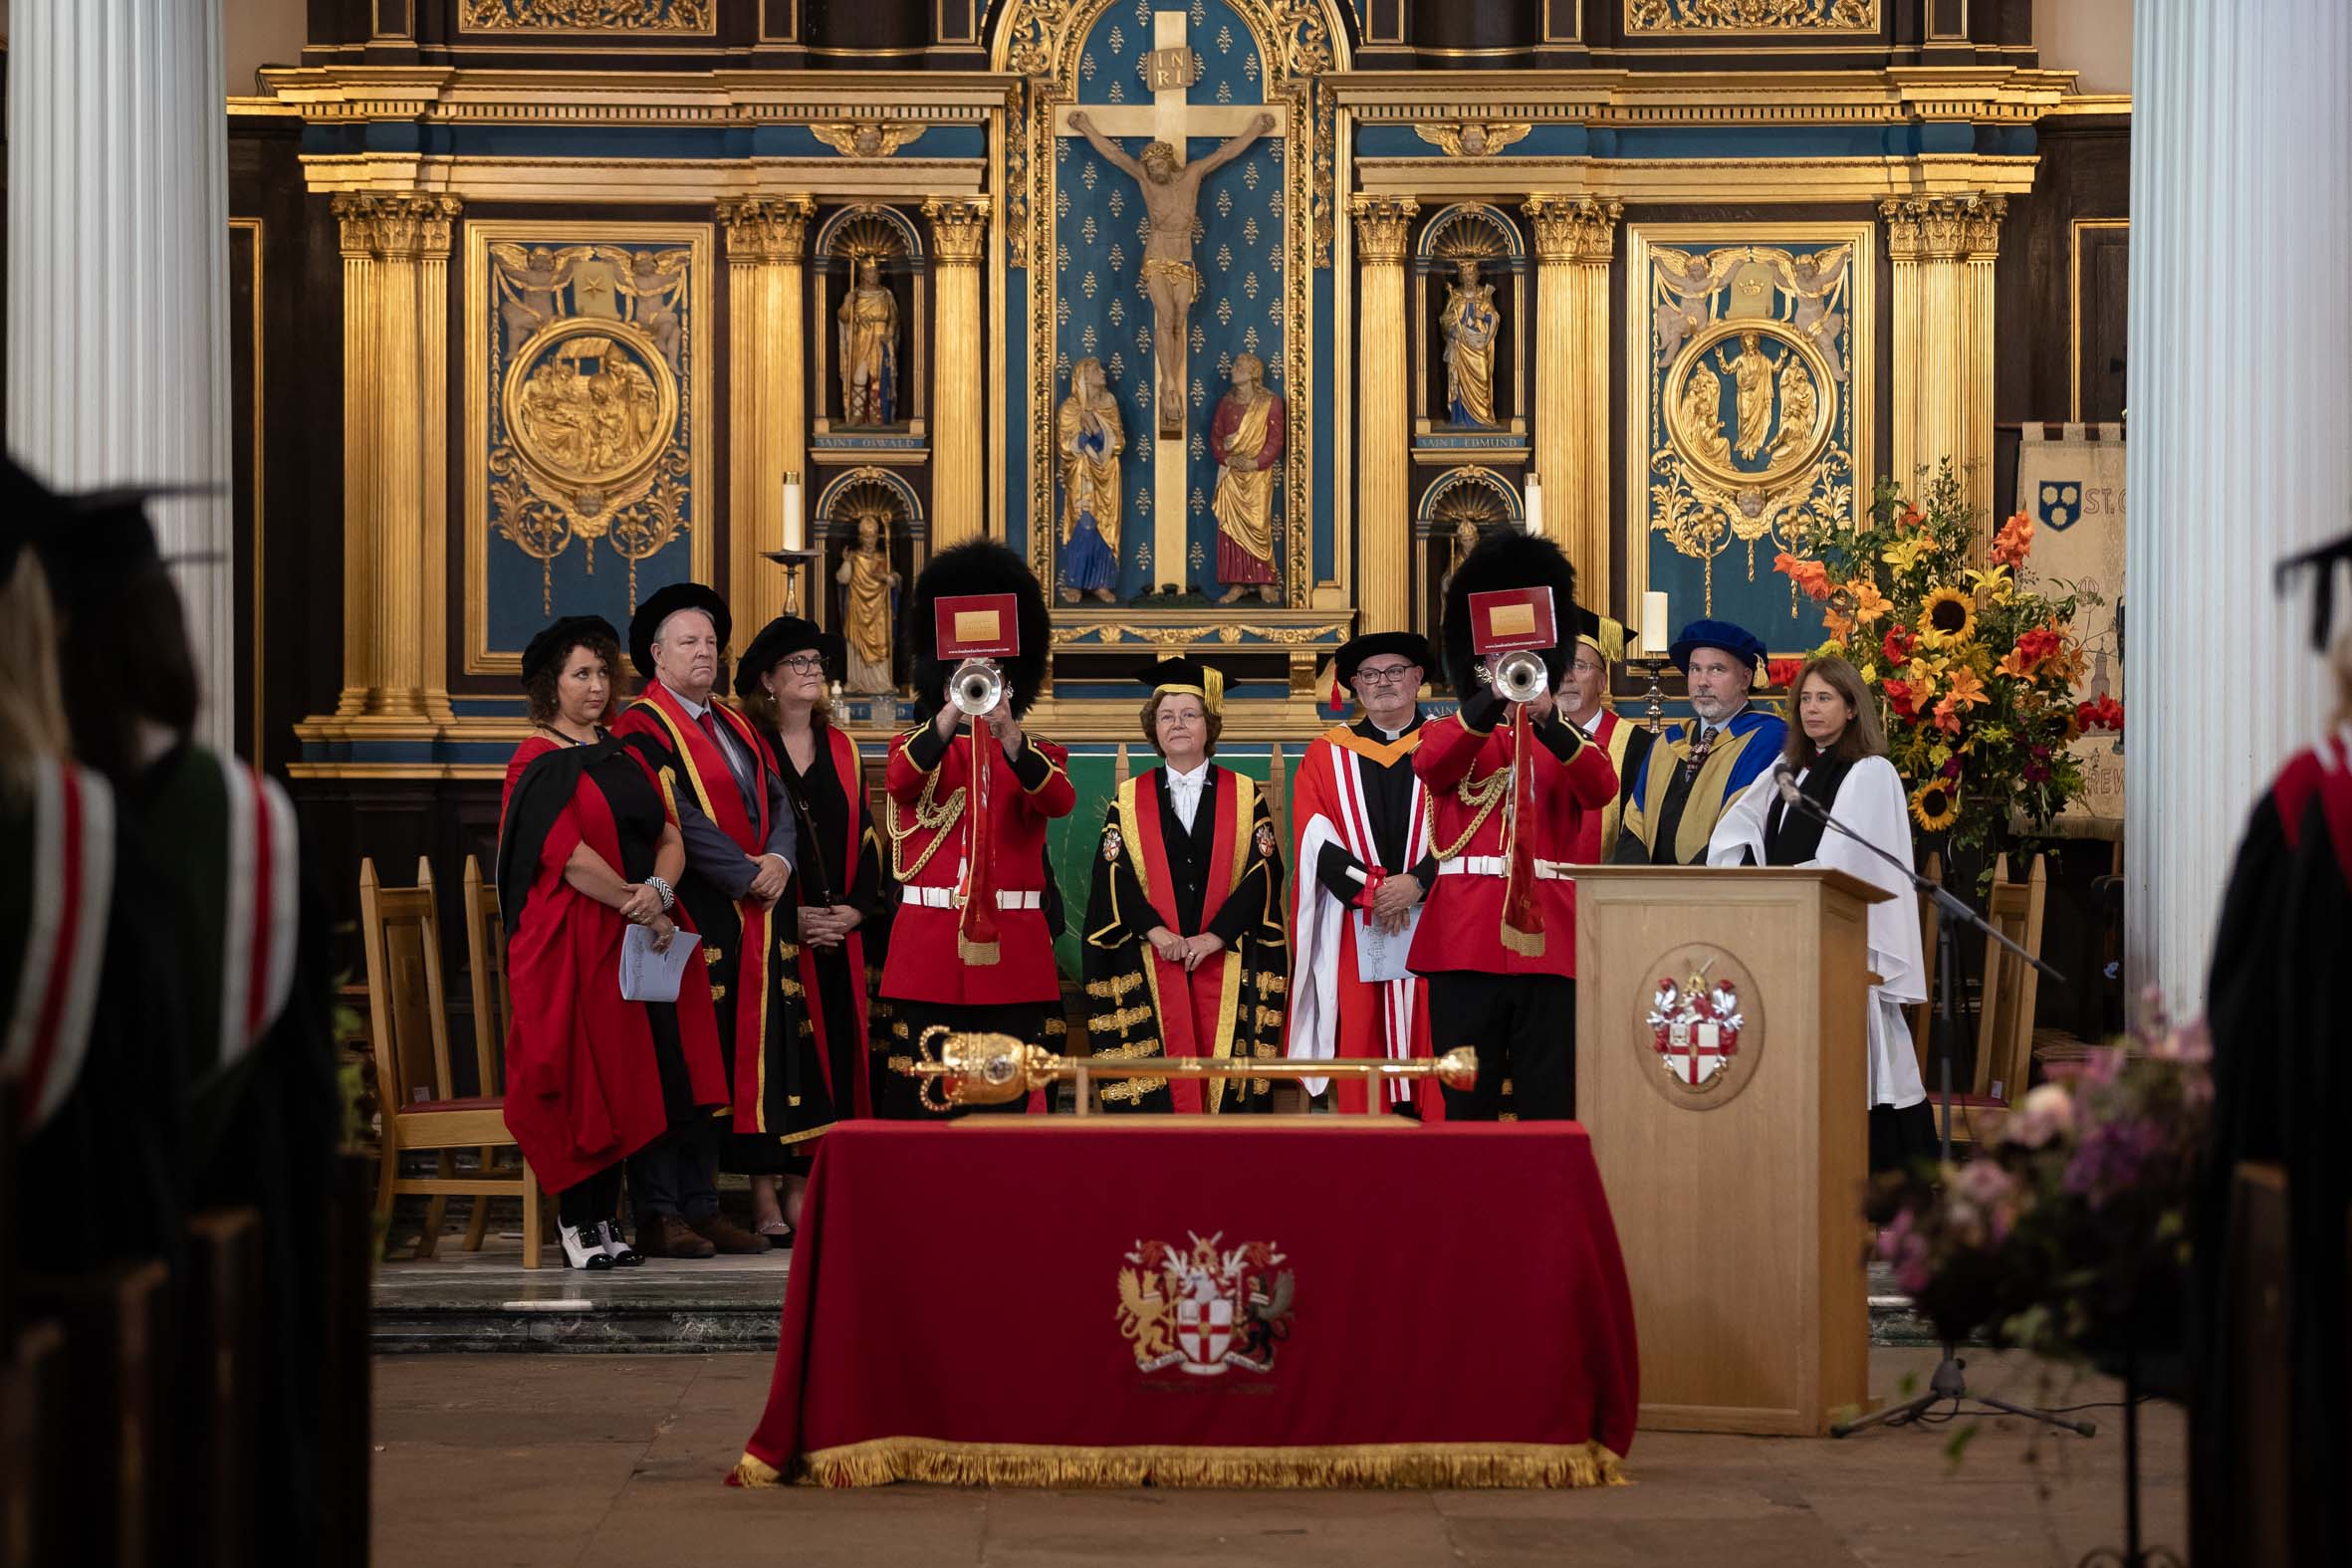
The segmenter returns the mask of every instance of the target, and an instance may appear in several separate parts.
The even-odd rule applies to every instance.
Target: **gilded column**
[[[986,249],[990,208],[987,197],[927,201],[921,208],[932,229],[936,315],[932,508],[930,535],[933,551],[984,535],[987,529],[985,407],[983,391],[984,336],[981,309],[981,265]],[[1031,526],[1049,526],[1036,519]]]
[[[1358,624],[1365,631],[1400,631],[1412,626],[1411,569],[1409,379],[1404,266],[1418,204],[1411,199],[1357,195],[1351,200],[1359,271],[1359,310],[1356,546]]]
[[[346,194],[335,199],[346,266],[346,436],[358,438],[346,452],[346,690],[338,716],[437,723],[451,718],[447,687],[447,262],[458,201],[450,196]]]
[[[1973,195],[1893,199],[1881,203],[1893,274],[1891,310],[1896,386],[1893,398],[1892,477],[1908,491],[1916,491],[1949,458],[1972,501],[1990,517],[1992,500],[1993,374],[1993,272],[2005,199]]]
[[[721,202],[719,215],[726,229],[730,287],[730,465],[728,557],[738,651],[785,606],[786,574],[762,556],[783,546],[783,475],[806,472],[804,255],[815,203],[805,196],[780,199],[748,198]]]
[[[6,357],[6,446],[28,469],[61,490],[90,490],[158,483],[220,487],[216,492],[154,499],[146,506],[184,606],[190,649],[203,687],[197,737],[226,754],[250,731],[235,724],[237,648],[250,644],[235,622],[229,558],[234,552],[229,379],[226,125],[221,106],[223,0],[55,0],[15,6],[8,44]]]
[[[1621,202],[1537,194],[1522,205],[1532,226],[1536,264],[1535,384],[1533,445],[1535,470],[1543,482],[1547,527],[1577,569],[1581,590],[1595,606],[1607,603],[1616,538],[1611,506],[1610,382],[1612,355],[1609,274]]]

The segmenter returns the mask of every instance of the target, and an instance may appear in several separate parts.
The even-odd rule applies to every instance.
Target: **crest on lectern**
[[[1735,1098],[1752,1078],[1763,1043],[1757,987],[1745,968],[1728,951],[1706,944],[1690,944],[1664,955],[1651,971],[1659,978],[1642,1014],[1639,1043],[1651,1065],[1645,1074],[1671,1101],[1697,1109],[1713,1108]]]

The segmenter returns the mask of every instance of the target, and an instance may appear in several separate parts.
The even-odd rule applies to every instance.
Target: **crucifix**
[[[1286,106],[1188,105],[1186,94],[1198,75],[1187,39],[1187,14],[1180,8],[1154,11],[1153,49],[1145,63],[1151,106],[1064,106],[1057,112],[1056,135],[1083,135],[1102,156],[1137,181],[1151,222],[1140,278],[1153,309],[1155,352],[1153,566],[1163,583],[1184,581],[1187,574],[1186,333],[1189,310],[1200,290],[1200,276],[1191,259],[1199,190],[1209,173],[1242,154],[1259,136],[1283,131]],[[1230,138],[1192,168],[1186,168],[1187,140],[1194,135]],[[1153,137],[1139,162],[1108,138],[1117,136]]]

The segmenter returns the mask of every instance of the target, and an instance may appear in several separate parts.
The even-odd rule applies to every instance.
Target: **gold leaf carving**
[[[460,32],[559,32],[659,34],[667,33],[708,34],[713,31],[714,0],[464,0],[460,15]]]
[[[835,123],[814,123],[808,128],[821,140],[845,156],[856,158],[878,158],[891,156],[900,148],[923,133],[928,127],[924,124],[889,123],[867,120]]]
[[[1529,122],[1472,121],[1415,124],[1416,134],[1426,141],[1441,148],[1448,157],[1481,157],[1491,155],[1529,135],[1532,127]]]
[[[1626,33],[1658,35],[1721,32],[1876,32],[1880,25],[1880,0],[1627,0],[1624,13]]]

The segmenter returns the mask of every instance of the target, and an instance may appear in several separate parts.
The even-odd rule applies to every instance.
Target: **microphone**
[[[1787,758],[1783,757],[1773,762],[1772,773],[1775,786],[1782,800],[1792,806],[1799,804],[1801,798],[1793,768]]]

